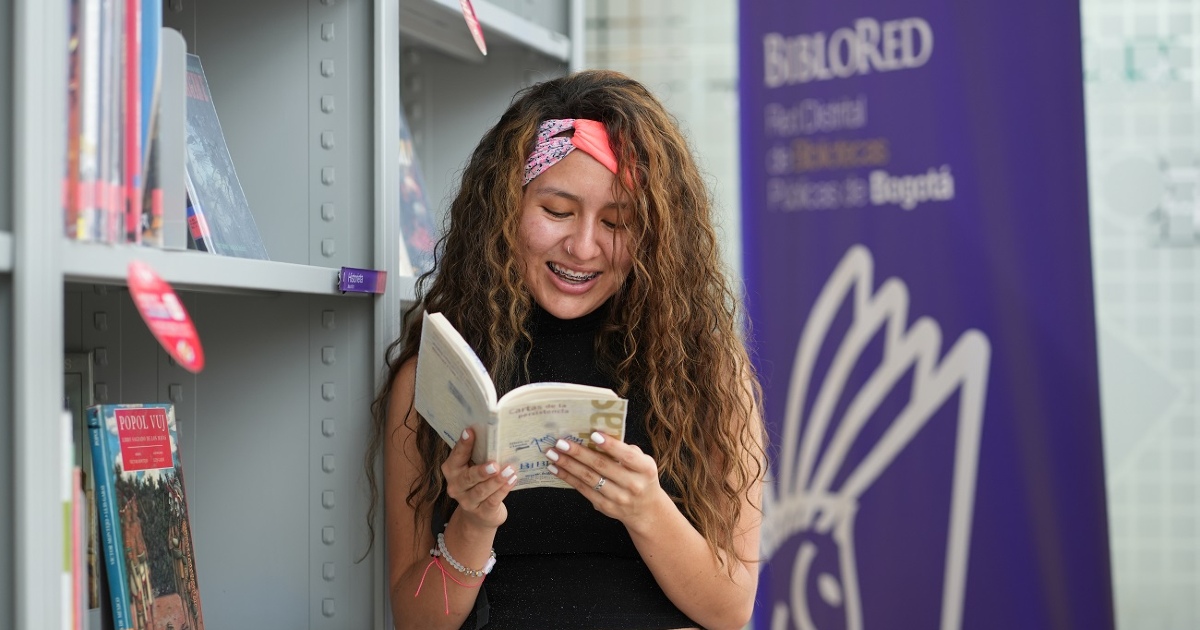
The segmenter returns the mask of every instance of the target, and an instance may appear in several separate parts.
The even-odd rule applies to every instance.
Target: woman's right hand
[[[517,475],[511,465],[501,469],[495,461],[471,467],[470,457],[476,436],[472,430],[467,429],[452,449],[450,454],[440,467],[447,484],[447,495],[459,503],[456,513],[460,519],[467,519],[466,524],[482,529],[489,528],[496,529],[507,519],[507,509],[503,502],[516,483]]]

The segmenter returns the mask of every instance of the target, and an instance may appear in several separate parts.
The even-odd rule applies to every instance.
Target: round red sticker
[[[129,263],[127,282],[133,301],[142,317],[156,339],[178,364],[193,373],[199,373],[204,367],[204,354],[197,334],[188,313],[168,283],[146,264],[135,259]]]

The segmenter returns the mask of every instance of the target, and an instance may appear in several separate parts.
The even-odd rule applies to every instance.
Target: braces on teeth
[[[584,282],[592,279],[598,276],[600,272],[579,275],[563,269],[552,263],[549,265],[553,272],[569,281],[576,282]]]

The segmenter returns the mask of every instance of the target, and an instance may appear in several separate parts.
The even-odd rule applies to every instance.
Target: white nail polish
[[[501,477],[506,479],[514,474],[514,470],[510,467],[506,467],[501,473]]]
[[[559,471],[559,469],[555,466],[552,464],[548,464],[547,468],[551,473],[557,475]]]
[[[606,440],[606,436],[599,432],[593,432],[590,437],[592,441],[596,444],[604,444]]]
[[[560,456],[555,450],[551,449],[545,452],[546,457],[553,461],[558,461]]]
[[[518,478],[516,475],[512,475],[514,476],[509,477],[506,483],[510,486],[514,485],[517,482]]]
[[[465,440],[470,438],[468,437],[470,437],[468,430],[464,430],[461,437]]]
[[[564,440],[560,439],[556,443],[556,448],[561,451],[565,452],[570,449],[570,444]]]
[[[490,475],[496,473],[497,469],[495,465],[491,463],[489,463],[485,468],[486,473]]]

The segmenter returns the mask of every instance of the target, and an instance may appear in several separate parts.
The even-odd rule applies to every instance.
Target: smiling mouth
[[[570,283],[579,284],[585,283],[599,276],[601,272],[595,272],[584,274],[577,274],[562,268],[552,262],[548,262],[547,265],[552,272],[565,281]]]

